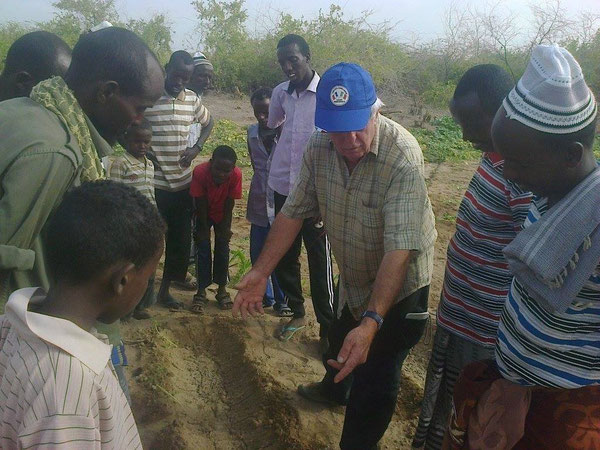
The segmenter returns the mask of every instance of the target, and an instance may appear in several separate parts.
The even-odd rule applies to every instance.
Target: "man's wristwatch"
[[[361,316],[361,320],[366,317],[367,317],[373,320],[377,323],[377,325],[378,331],[382,327],[384,320],[380,315],[373,311],[366,310]]]

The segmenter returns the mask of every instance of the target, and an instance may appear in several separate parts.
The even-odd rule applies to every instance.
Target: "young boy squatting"
[[[222,309],[229,309],[233,305],[230,296],[226,289],[228,278],[229,256],[229,244],[232,234],[231,228],[233,207],[236,199],[240,199],[242,194],[242,171],[236,167],[237,156],[234,150],[229,146],[221,145],[214,150],[211,160],[199,165],[194,169],[189,193],[193,197],[195,223],[194,230],[197,258],[197,274],[198,290],[193,300],[192,311],[200,313],[207,302],[206,289],[213,281],[218,285],[216,299]],[[214,262],[211,253],[210,228],[214,228],[215,237]]]

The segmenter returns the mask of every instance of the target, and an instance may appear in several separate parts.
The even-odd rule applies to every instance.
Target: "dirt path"
[[[203,316],[187,313],[172,313],[158,307],[151,308],[154,317],[151,321],[131,322],[123,326],[130,362],[128,369],[134,410],[145,449],[320,449],[337,448],[345,411],[341,407],[330,409],[311,404],[295,394],[298,384],[319,380],[324,372],[317,350],[318,330],[311,303],[307,298],[308,327],[303,333],[285,344],[272,336],[282,319],[270,314],[244,322],[232,318],[229,312],[220,311],[212,300]],[[430,299],[430,312],[435,313],[444,272],[446,247],[454,229],[454,216],[464,190],[476,167],[475,162],[426,166],[430,197],[436,214],[438,237]],[[403,380],[396,413],[382,442],[382,449],[408,449],[418,417],[427,364],[434,330],[432,325],[424,337],[407,358],[403,370]],[[252,114],[245,100],[232,97],[210,96],[205,100],[216,117],[233,119],[242,124],[252,123]],[[231,250],[248,248],[249,225],[245,218],[245,203],[236,205]],[[175,296],[189,304],[192,297],[192,292],[176,291]],[[304,259],[303,276],[307,278],[306,263]],[[249,179],[244,179],[244,187],[248,189]],[[209,292],[209,299],[213,300],[214,293]]]

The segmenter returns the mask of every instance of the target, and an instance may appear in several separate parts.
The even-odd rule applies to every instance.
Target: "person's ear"
[[[14,76],[14,81],[16,89],[20,96],[29,96],[29,94],[36,83],[32,75],[26,71],[19,71]]]
[[[119,85],[116,81],[103,81],[97,85],[96,95],[96,99],[99,104],[105,104],[115,96],[119,94],[120,90]]]
[[[111,277],[111,285],[113,292],[114,296],[120,296],[126,288],[133,278],[134,272],[137,269],[133,263],[125,263],[115,268],[115,269]]]
[[[582,143],[576,141],[570,143],[567,148],[565,154],[565,161],[568,168],[573,168],[577,166],[582,161],[584,154],[585,149]]]
[[[306,57],[306,61],[310,63],[311,59],[311,55],[310,52],[311,51],[307,52]]]

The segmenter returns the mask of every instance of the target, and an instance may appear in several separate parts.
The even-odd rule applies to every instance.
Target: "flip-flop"
[[[283,341],[288,341],[293,337],[295,333],[305,328],[306,326],[307,325],[293,326],[287,324],[282,327],[279,335],[278,338]],[[288,334],[286,336],[286,333],[290,333]]]

